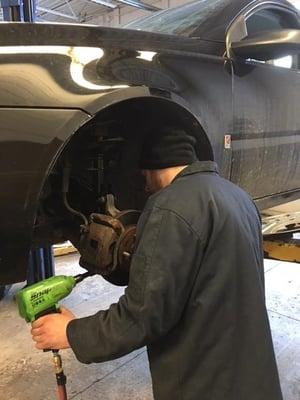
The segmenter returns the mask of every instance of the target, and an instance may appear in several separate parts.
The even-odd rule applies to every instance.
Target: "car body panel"
[[[90,118],[87,114],[79,110],[19,109],[0,108],[0,128],[1,132],[0,143],[0,183],[1,187],[0,196],[1,221],[0,230],[0,278],[4,283],[13,282],[14,276],[26,279],[26,266],[28,262],[28,254],[39,197],[47,172],[62,149],[66,139],[85,122]]]
[[[295,71],[295,76],[285,77],[287,72],[277,68],[275,76],[268,73],[268,66],[252,65],[226,57],[226,33],[230,24],[244,7],[258,2],[223,0],[227,12],[221,16],[216,12],[195,34],[202,37],[192,38],[138,31],[78,25],[0,23],[0,184],[2,189],[0,196],[0,284],[25,279],[27,263],[34,223],[43,186],[53,166],[74,135],[83,125],[114,105],[124,103],[132,99],[148,98],[174,104],[187,113],[199,124],[209,141],[223,176],[242,186],[255,198],[259,208],[267,208],[300,197],[299,184],[299,119],[296,101],[289,110],[284,103],[298,98],[299,73]],[[282,116],[276,115],[279,105],[278,97],[281,92],[284,97],[281,109]],[[284,1],[275,0],[272,4],[288,4]],[[261,170],[263,175],[257,184],[257,177]]]
[[[177,55],[179,59],[186,56],[192,58],[221,57],[225,50],[224,43],[209,42],[198,39],[178,38],[172,36],[133,31],[123,31],[119,29],[68,25],[28,24],[0,24],[0,104],[7,107],[31,107],[80,108],[92,114],[100,110],[101,97],[110,92],[132,86],[139,86],[143,85],[175,92],[179,92],[176,81],[170,77],[170,73],[160,66],[160,57],[167,55]],[[157,56],[153,61],[148,61],[142,58],[144,52],[153,52]],[[81,76],[76,67],[84,67],[89,77]],[[101,56],[98,67],[99,74],[97,70],[97,59]]]
[[[40,192],[50,167],[70,138],[86,120],[111,105],[134,98],[152,97],[175,103],[187,110],[198,120],[209,135],[224,176],[230,177],[230,152],[222,154],[223,139],[219,132],[229,132],[232,123],[231,100],[231,75],[221,55],[225,49],[224,44],[184,38],[178,42],[172,37],[130,31],[126,33],[119,30],[90,27],[78,27],[80,40],[71,34],[74,27],[62,26],[23,24],[2,24],[0,30],[2,30],[0,52],[0,123],[1,129],[0,150],[7,154],[8,159],[1,158],[1,186],[6,188],[0,199],[0,209],[5,223],[1,223],[1,253],[0,274],[6,282],[11,281],[8,265],[13,265],[13,273],[20,277],[20,271],[24,269]],[[84,55],[91,50],[90,62],[85,74],[72,75],[71,65],[80,65],[80,53]],[[11,163],[15,162],[13,156],[28,148],[13,169]],[[216,82],[214,93],[209,89],[210,81]],[[104,53],[99,62],[93,59],[93,54],[97,55]],[[215,117],[215,113],[222,115],[222,123]],[[217,104],[214,100],[215,96],[224,100]],[[131,36],[137,34],[138,38],[132,41]],[[190,61],[186,72],[186,59]],[[148,59],[150,51],[154,58]],[[27,130],[19,129],[25,125]],[[75,56],[70,53],[75,49]],[[97,44],[104,47],[93,47]],[[202,93],[200,98],[197,91]]]
[[[231,179],[250,193],[257,199],[280,192],[287,192],[300,187],[300,157],[300,76],[299,71],[293,71],[282,68],[275,68],[269,65],[262,65],[248,64],[247,68],[238,64],[239,72],[248,68],[248,73],[242,77],[235,75],[234,110],[234,135],[232,136],[233,154],[232,172]],[[247,164],[247,174],[244,168]],[[256,179],[259,173],[261,179]],[[286,104],[290,104],[287,111]],[[273,84],[280,81],[280,84]]]
[[[234,92],[233,96],[234,108],[234,133],[232,137],[232,152],[233,150],[231,180],[241,186],[253,196],[259,204],[276,193],[279,201],[279,193],[295,193],[295,189],[300,189],[300,118],[300,54],[292,53],[290,67],[281,67],[274,62],[266,63],[252,59],[244,60],[235,58],[230,49],[230,42],[238,40],[241,44],[244,35],[253,33],[253,29],[257,29],[255,22],[248,26],[249,21],[256,15],[263,15],[270,10],[276,10],[282,17],[287,25],[286,27],[300,32],[300,14],[294,7],[284,2],[267,1],[263,2],[256,1],[248,5],[230,26],[227,35],[227,53],[233,62]],[[244,169],[247,164],[247,174]],[[259,175],[261,179],[255,179]]]

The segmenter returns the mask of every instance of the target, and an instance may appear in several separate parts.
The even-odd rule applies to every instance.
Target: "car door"
[[[241,60],[236,59],[232,60],[233,72],[233,108],[234,116],[232,140],[232,159],[231,180],[246,190],[256,199],[264,199],[275,194],[296,191],[300,186],[300,58],[298,53],[283,58],[271,60],[264,62],[253,59]],[[263,32],[287,29],[300,29],[300,22],[299,15],[295,9],[277,3],[267,2],[250,9],[246,9],[231,26],[228,32],[227,42],[240,40]]]

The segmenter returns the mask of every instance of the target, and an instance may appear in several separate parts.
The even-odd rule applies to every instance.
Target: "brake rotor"
[[[129,279],[130,267],[132,255],[134,251],[136,236],[136,227],[139,217],[141,213],[135,210],[127,210],[120,213],[116,218],[121,222],[124,227],[124,230],[121,234],[114,248],[114,265],[111,274],[105,277],[108,281],[114,284],[119,286],[123,286],[128,285]]]
[[[136,226],[132,225],[127,227],[119,239],[115,247],[114,252],[114,256],[115,264],[113,269],[109,274],[103,277],[109,282],[119,286],[124,286],[128,285],[129,279],[131,259],[133,254],[135,241],[136,237]]]

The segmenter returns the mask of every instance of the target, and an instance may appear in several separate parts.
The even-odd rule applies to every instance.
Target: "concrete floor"
[[[52,368],[50,353],[44,353],[34,348],[29,334],[30,326],[18,317],[14,298],[14,292],[23,285],[19,284],[11,287],[8,293],[0,305],[0,343],[1,347],[0,362],[0,400],[49,400],[55,399],[55,380]],[[284,400],[300,400],[300,265],[266,260],[265,262],[267,302],[284,398]],[[79,363],[70,350],[63,351],[64,370],[68,377],[68,387],[69,399],[84,400],[93,400],[97,399],[110,400],[153,400],[150,375],[145,349],[141,349],[121,359],[101,364],[87,366]],[[76,288],[73,292],[63,303],[68,307],[78,316],[85,316],[108,307],[111,303],[116,301],[123,292],[122,288],[115,287],[107,283],[100,277],[89,278]],[[79,273],[82,269],[77,265],[77,255],[59,257],[56,262],[56,274],[72,274]]]

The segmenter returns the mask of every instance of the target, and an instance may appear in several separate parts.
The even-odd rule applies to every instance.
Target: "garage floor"
[[[32,344],[29,333],[30,326],[18,317],[14,300],[14,292],[23,285],[19,284],[11,287],[5,298],[0,304],[0,344],[1,348],[0,361],[0,400],[49,400],[55,399],[54,389],[55,383],[50,354],[41,352],[35,349]],[[300,265],[266,260],[265,265],[266,279],[267,301],[277,359],[280,373],[284,400],[300,400]],[[145,348],[120,359],[102,364],[85,366],[77,361],[70,350],[62,351],[65,371],[68,377],[68,385],[69,399],[84,400],[93,400],[97,399],[110,400],[152,400],[151,383]],[[100,277],[89,278],[76,288],[73,292],[63,303],[78,316],[84,316],[95,312],[99,309],[107,308],[111,303],[117,300],[122,293],[124,289],[115,287],[107,283]],[[77,261],[77,255],[62,256],[56,260],[56,274],[75,274],[81,271]]]

